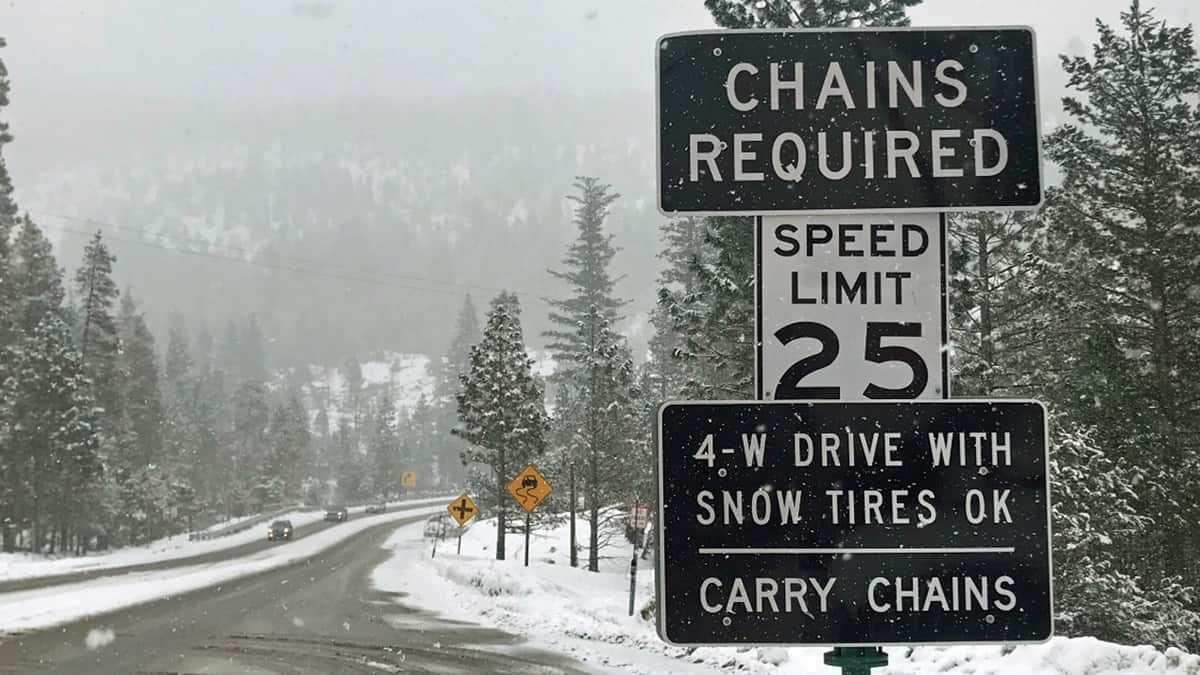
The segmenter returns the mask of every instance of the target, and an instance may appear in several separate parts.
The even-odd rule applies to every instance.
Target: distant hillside
[[[143,300],[153,326],[160,331],[171,309],[182,310],[190,324],[219,332],[226,319],[256,312],[270,340],[274,366],[338,362],[345,357],[383,351],[439,354],[448,340],[455,312],[464,294],[473,293],[481,310],[499,288],[521,293],[527,337],[536,347],[546,326],[544,296],[562,292],[545,270],[557,264],[573,234],[569,195],[574,175],[596,174],[622,194],[608,223],[623,250],[613,263],[632,318],[652,306],[659,216],[654,207],[654,158],[650,109],[643,97],[588,99],[545,93],[534,96],[485,95],[399,103],[382,101],[333,102],[275,109],[168,106],[156,102],[149,127],[131,127],[116,110],[100,105],[89,125],[107,130],[72,142],[69,124],[57,135],[47,132],[57,113],[17,130],[20,142],[47,146],[37,162],[27,163],[18,183],[23,203],[59,242],[60,258],[70,269],[79,259],[84,233],[103,227],[118,257],[117,278]]]

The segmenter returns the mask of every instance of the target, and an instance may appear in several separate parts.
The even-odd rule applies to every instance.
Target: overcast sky
[[[62,92],[275,102],[350,95],[401,97],[496,88],[515,89],[547,86],[582,93],[653,89],[653,42],[661,33],[713,26],[701,0],[455,0],[447,2],[400,0],[198,0],[190,1],[0,0],[0,33],[10,42],[3,54],[16,88],[13,113],[26,114]],[[1095,36],[1093,21],[1097,15],[1114,24],[1128,0],[928,0],[911,12],[914,25],[1028,24],[1037,30],[1043,72],[1056,66],[1055,55],[1090,43]],[[1195,22],[1200,9],[1196,0],[1147,1],[1173,23]]]

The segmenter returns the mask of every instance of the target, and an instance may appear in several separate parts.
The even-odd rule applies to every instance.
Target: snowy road
[[[374,525],[334,546],[281,568],[52,629],[0,637],[0,672],[105,673],[269,673],[516,672],[524,674],[574,672],[577,665],[560,656],[521,647],[517,637],[499,631],[441,620],[396,604],[391,594],[373,589],[369,573],[391,554],[382,545],[399,524],[418,529],[425,515]]]

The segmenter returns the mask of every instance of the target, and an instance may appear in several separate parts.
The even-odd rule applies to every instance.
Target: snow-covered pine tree
[[[629,416],[629,402],[636,398],[631,360],[623,339],[612,329],[625,302],[614,297],[615,280],[608,269],[618,249],[612,244],[613,236],[603,230],[609,206],[619,197],[594,177],[578,177],[575,185],[580,194],[569,197],[577,204],[574,222],[579,233],[563,258],[563,270],[551,270],[552,275],[570,284],[570,298],[551,301],[550,320],[561,328],[546,332],[557,365],[553,383],[572,390],[569,396],[575,403],[568,412],[582,426],[581,445],[570,452],[569,478],[581,485],[591,528],[589,539],[589,570],[597,571],[601,539],[607,531],[601,516],[614,512],[605,508],[618,504],[621,497],[628,495],[628,474],[650,468],[630,465],[628,454],[630,440],[647,429]],[[611,470],[615,466],[624,470]]]
[[[112,275],[115,256],[110,253],[99,230],[85,247],[83,260],[75,275],[76,295],[80,304],[76,327],[77,343],[86,375],[91,382],[93,397],[101,409],[100,417],[102,432],[102,454],[115,460],[119,452],[116,446],[124,434],[118,354],[120,348],[118,329],[115,312],[119,292]]]
[[[402,468],[397,410],[389,389],[384,389],[375,402],[370,417],[367,444],[367,460],[370,467],[370,483],[369,490],[373,498],[386,499],[399,490],[399,480]]]
[[[48,531],[62,527],[73,528],[92,521],[89,502],[90,486],[99,479],[103,469],[98,453],[99,436],[91,397],[79,354],[73,344],[69,328],[54,312],[45,314],[31,331],[23,336],[7,386],[11,393],[12,447],[20,449],[19,461],[10,462],[5,480],[19,486],[16,517],[28,519],[32,527],[32,550],[39,551]]]
[[[258,381],[248,380],[242,383],[233,394],[231,403],[232,433],[226,452],[231,454],[232,482],[246,495],[261,476],[259,472],[268,452],[268,434],[270,418],[269,396],[265,386]]]
[[[15,356],[15,345],[17,338],[15,295],[13,288],[10,240],[13,229],[16,225],[17,206],[12,198],[13,188],[4,157],[4,146],[12,140],[7,122],[0,116],[0,476],[8,476],[9,450],[8,436],[11,424],[11,417],[8,409],[11,397],[4,387]],[[0,518],[0,548],[8,553],[15,545],[14,537],[15,527],[9,527],[5,519]],[[0,57],[0,114],[8,103],[9,82],[5,64]],[[5,478],[0,478],[0,512],[11,513],[10,492],[13,488]],[[5,40],[0,37],[0,49],[6,45]]]
[[[264,475],[281,480],[281,495],[288,497],[299,495],[302,475],[301,471],[304,461],[308,454],[311,436],[307,420],[307,415],[296,392],[292,392],[288,397],[286,402],[277,405],[271,417],[269,436],[269,448],[265,463],[261,470]]]
[[[1120,30],[1097,21],[1099,37],[1090,56],[1062,57],[1069,84],[1080,95],[1063,99],[1068,121],[1047,137],[1046,152],[1064,171],[1061,186],[1049,193],[1047,208],[1056,284],[1068,298],[1074,329],[1056,339],[1061,355],[1051,396],[1071,418],[1094,420],[1113,457],[1155,472],[1146,483],[1146,514],[1155,514],[1156,524],[1148,538],[1130,542],[1129,560],[1142,573],[1200,579],[1200,494],[1194,488],[1200,477],[1200,376],[1200,243],[1196,214],[1200,212],[1200,70],[1192,26],[1174,27],[1156,18],[1135,0],[1122,16]]]
[[[653,463],[639,464],[637,459],[647,459],[635,450],[637,444],[645,439],[644,419],[639,416],[639,398],[632,358],[625,340],[600,317],[593,317],[597,326],[597,336],[594,348],[580,365],[580,372],[588,374],[576,382],[580,404],[577,408],[581,435],[579,451],[575,453],[576,473],[582,480],[584,502],[589,524],[588,571],[598,572],[600,550],[617,529],[612,526],[623,514],[617,507],[630,503],[636,495],[633,486],[644,483],[644,477],[653,473]]]
[[[127,455],[131,467],[140,468],[152,465],[163,466],[163,426],[164,416],[154,339],[147,326],[143,315],[139,312],[131,290],[127,288],[121,299],[119,321],[119,336],[121,347],[118,360],[118,371],[121,375],[121,398],[124,403],[124,411],[129,423],[130,440],[133,444]]]
[[[551,276],[569,283],[570,297],[560,300],[548,300],[551,307],[549,320],[559,328],[544,333],[550,341],[548,345],[556,361],[556,378],[571,377],[595,349],[599,324],[612,325],[620,321],[619,309],[627,303],[613,296],[616,280],[610,275],[609,266],[618,249],[613,243],[613,235],[603,230],[609,207],[620,196],[595,177],[577,177],[574,185],[580,194],[567,197],[577,204],[574,220],[578,237],[568,248],[562,262],[562,270],[550,270]]]
[[[705,0],[705,6],[713,16],[718,25],[728,28],[783,28],[848,27],[894,25],[908,25],[907,9],[918,4],[923,0]]]
[[[50,243],[30,217],[24,216],[11,250],[11,298],[16,304],[15,311],[17,330],[26,333],[31,332],[46,314],[55,313],[62,317],[62,306],[64,298],[64,290],[62,280],[63,272],[57,265]]]
[[[528,355],[521,328],[519,303],[515,294],[503,291],[492,301],[480,343],[471,349],[470,368],[462,377],[462,390],[456,397],[461,424],[455,431],[470,444],[462,457],[463,463],[476,470],[468,475],[481,476],[483,483],[471,487],[480,507],[497,514],[496,558],[505,559],[506,516],[515,506],[504,488],[520,469],[543,453],[548,423],[542,386],[533,373],[533,361]]]
[[[1055,317],[1049,310],[1041,245],[1045,227],[1042,220],[1034,215],[1020,212],[975,212],[954,215],[950,220],[951,300],[951,341],[954,346],[954,395],[967,397],[1026,396],[1041,379],[1042,370],[1039,358],[1053,334],[1048,330]]]
[[[685,327],[694,321],[694,305],[697,289],[697,271],[705,258],[703,221],[693,217],[669,219],[661,227],[662,249],[657,256],[664,264],[658,276],[658,299],[650,321],[656,331],[649,342],[650,360],[643,374],[643,387],[648,387],[663,401],[681,395],[690,379],[690,361],[684,358]]]

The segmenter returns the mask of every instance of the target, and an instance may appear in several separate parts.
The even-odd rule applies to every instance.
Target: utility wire
[[[366,275],[329,270],[227,255],[201,250],[168,246],[141,238],[128,238],[109,234],[105,237],[111,240],[170,252],[302,275],[307,275],[397,289],[449,295],[459,297],[463,292],[442,288],[410,285],[376,277],[389,277],[422,283],[471,290],[501,291],[508,290],[516,293],[523,300],[534,299],[550,305],[549,300],[538,293],[490,286],[442,281],[419,276],[369,270]],[[207,247],[242,252],[253,256],[253,251],[240,247],[217,244],[198,238],[165,234],[141,228],[122,226],[91,218],[83,218],[45,212],[31,211],[34,215],[80,223],[105,229],[143,233],[161,239],[198,242]],[[76,236],[91,237],[95,231],[81,230],[64,225],[48,225],[43,222],[38,225]],[[322,264],[320,260],[291,256],[274,255],[277,259]],[[632,306],[633,310],[650,311],[652,306]]]

